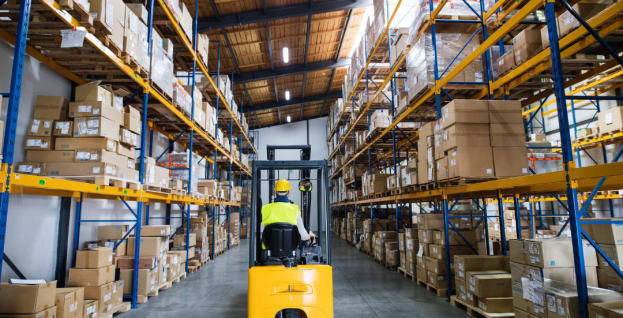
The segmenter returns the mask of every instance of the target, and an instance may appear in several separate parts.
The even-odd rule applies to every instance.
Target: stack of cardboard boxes
[[[434,152],[438,170],[437,175],[438,180],[450,179],[458,177],[480,179],[484,180],[497,177],[509,177],[529,175],[526,141],[520,101],[490,101],[454,100],[442,108],[442,115],[436,126],[435,143]]]
[[[132,107],[123,108],[122,97],[125,93],[120,91],[113,91],[108,87],[100,87],[98,81],[77,86],[76,91],[76,102],[68,103],[63,97],[38,96],[34,114],[29,127],[29,135],[26,139],[26,162],[18,163],[18,171],[22,173],[51,176],[111,176],[138,182],[138,172],[135,168],[136,157],[134,149],[138,144],[141,127],[140,113]]]
[[[590,236],[607,256],[611,259],[618,268],[623,264],[623,232],[619,224],[592,224],[581,226],[586,230],[591,233]],[[599,254],[597,254],[598,262],[597,268],[599,287],[620,292],[623,290],[623,281],[609,263]],[[606,219],[595,219],[598,220],[621,220],[619,219],[608,218]]]
[[[379,231],[374,233],[373,241],[374,245],[374,256],[376,260],[382,261],[387,263],[393,266],[398,266],[397,260],[398,248],[397,240],[396,231]]]
[[[364,251],[372,253],[374,250],[373,238],[376,232],[384,230],[388,228],[388,224],[389,220],[383,219],[375,219],[373,223],[372,220],[368,218],[363,221],[363,236],[364,238],[362,243],[363,247],[362,247]]]
[[[456,281],[457,299],[470,306],[477,307],[489,313],[504,313],[513,312],[512,281],[510,271],[509,257],[503,256],[463,255],[456,255],[454,258],[455,269],[454,276]]]
[[[575,282],[575,270],[572,243],[570,238],[552,238],[546,239],[509,240],[510,258],[510,266],[512,278],[512,291],[513,303],[517,317],[521,316],[526,317],[527,314],[543,317],[562,312],[567,312],[566,317],[575,317],[578,310],[577,305],[568,307],[569,303],[577,302],[577,294]],[[586,282],[589,287],[589,299],[595,296],[603,294],[597,290],[598,283],[596,250],[585,240],[583,246],[586,278]],[[619,301],[622,294],[616,293]],[[590,232],[589,228],[585,229]]]
[[[192,236],[193,234],[195,239],[194,252],[194,256],[188,258],[196,261],[203,262],[209,258],[210,254],[210,242],[211,238],[208,234],[208,212],[204,211],[200,211],[197,217],[191,217],[190,222],[190,232]],[[186,229],[182,228],[178,233],[182,234],[186,234]]]
[[[448,284],[446,276],[442,273],[446,273],[446,252],[443,214],[422,214],[419,219],[418,231],[419,243],[417,271],[418,279],[431,285],[437,289],[447,289]],[[472,247],[476,247],[477,237],[476,231],[470,229],[465,225],[463,229],[459,230],[464,239],[454,230],[449,231],[450,259],[450,269],[454,269],[453,259],[455,255],[471,255],[475,252],[469,247],[468,242]],[[456,222],[455,227],[460,228],[460,221],[451,221]]]
[[[70,268],[67,287],[84,287],[84,298],[98,301],[97,305],[98,315],[102,315],[112,311],[113,308],[122,303],[123,298],[124,280],[115,281],[116,266],[113,262],[113,249],[106,247],[97,247],[93,248],[76,251],[75,268]]]
[[[417,259],[417,254],[419,246],[418,233],[418,228],[417,227],[413,228],[405,228],[403,233],[399,233],[399,246],[401,266],[406,272],[412,275],[416,275]]]
[[[60,315],[56,312],[60,310],[55,304],[57,292],[56,281],[46,283],[32,284],[9,283],[7,282],[0,284],[0,316],[13,317],[57,318]],[[75,300],[76,306],[75,312],[82,311],[83,300]],[[81,318],[82,316],[74,315],[73,317]]]
[[[435,159],[435,141],[436,123],[432,122],[424,125],[419,131],[418,149],[421,149],[417,158],[417,172],[418,184],[421,185],[437,181],[437,169]]]

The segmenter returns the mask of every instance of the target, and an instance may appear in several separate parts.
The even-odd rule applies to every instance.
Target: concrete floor
[[[451,306],[444,298],[440,298],[395,272],[389,271],[342,240],[333,235],[332,241],[334,292],[334,313],[336,318],[395,317],[468,317],[465,311]],[[242,240],[240,246],[209,262],[207,266],[166,290],[162,291],[159,296],[149,298],[148,302],[119,317],[126,318],[170,318],[223,317],[240,318],[247,317],[247,280],[248,258],[248,240]]]

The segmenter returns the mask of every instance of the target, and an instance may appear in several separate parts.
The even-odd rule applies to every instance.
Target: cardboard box
[[[428,284],[429,284],[433,287],[439,289],[446,289],[448,288],[447,275],[443,274],[437,274],[430,271],[427,271]],[[454,276],[451,276],[453,281],[453,287],[454,285]]]
[[[441,260],[445,260],[446,258],[445,246],[436,244],[429,244],[429,253],[431,257]],[[455,255],[472,255],[475,253],[467,246],[450,246],[450,258],[453,259]]]
[[[513,39],[513,48],[515,55],[515,61],[516,65],[520,65],[538,53],[542,50],[541,35],[541,31],[537,29],[532,29],[528,30],[524,30],[517,35]]]
[[[443,214],[439,213],[432,214],[421,214],[419,220],[419,224],[418,228],[421,230],[431,230],[440,229],[444,228],[444,218]],[[421,232],[418,230],[418,234],[421,240],[422,239]],[[424,238],[425,241],[428,238]]]
[[[84,269],[70,268],[69,273],[69,277],[67,286],[72,287],[79,287],[98,286],[112,282],[115,280],[115,265],[108,266],[94,269]]]
[[[120,280],[113,283],[113,308],[119,305],[123,302],[123,297],[124,281]]]
[[[527,147],[524,146],[520,147],[492,147],[493,158],[496,177],[512,177],[530,175],[529,166],[529,162],[526,157],[528,153]]]
[[[163,257],[167,246],[163,245],[164,241],[161,237],[140,237],[140,252],[139,256],[157,256],[159,259]],[[129,255],[134,255],[135,247],[135,237],[131,235],[128,239],[128,246],[127,250]]]
[[[21,162],[17,164],[17,167],[16,172],[22,174],[35,175],[44,176],[45,174],[45,169],[46,165],[45,163],[29,162]]]
[[[476,231],[470,230],[459,230],[463,238],[457,233],[454,229],[450,228],[449,233],[449,245],[453,246],[458,245],[468,245],[467,242],[474,247],[477,241],[477,236]],[[445,231],[439,230],[434,232],[434,244],[445,245]]]
[[[84,288],[79,287],[77,288],[57,288],[56,291],[55,304],[57,308],[57,318],[83,318],[83,306],[82,304],[84,300]]]
[[[29,285],[2,283],[0,285],[0,313],[28,314],[37,313],[45,310],[54,307],[56,292],[56,281],[46,283]]]
[[[602,111],[598,113],[598,126],[601,133],[607,133],[611,131],[621,129],[623,126],[623,107],[615,107]]]
[[[29,162],[36,162],[59,163],[69,163],[74,162],[75,151],[71,150],[61,151],[46,151],[30,150],[26,150],[26,160]]]
[[[101,117],[86,117],[74,118],[74,128],[73,126],[74,137],[105,137],[114,140],[119,140],[119,129],[120,125],[106,118],[99,116]]]
[[[526,137],[524,128],[524,124],[491,124],[490,127],[491,142],[491,146],[496,147],[517,147],[526,146]]]
[[[148,20],[148,13],[144,5],[140,4],[126,3],[126,7],[138,17],[141,21],[142,22],[146,24],[148,23],[147,18]]]
[[[418,279],[424,282],[428,282],[428,273],[426,269],[419,266],[418,265],[416,270],[417,274],[416,275]]]
[[[509,313],[514,311],[513,302],[513,297],[500,297],[482,298],[478,297],[478,307],[486,312],[491,313]]]
[[[51,150],[51,145],[53,141],[53,137],[43,137],[31,136],[27,136],[25,139],[25,144],[24,149],[27,150]]]
[[[489,100],[488,103],[489,109],[490,123],[495,124],[523,124],[522,108],[520,100]]]
[[[53,119],[41,119],[33,118],[30,122],[28,132],[28,136],[52,136],[53,126]]]
[[[542,47],[544,50],[549,48],[549,34],[548,29],[548,27],[541,28],[541,37]],[[556,27],[559,41],[562,37],[560,32],[559,19],[558,17],[556,20]]]
[[[420,230],[418,231],[419,241],[422,243],[430,244],[434,243],[434,238],[435,238],[433,230]],[[443,222],[443,217],[442,220]]]
[[[465,100],[455,99],[442,108],[443,128],[448,127],[456,123],[489,123],[489,119],[488,102],[479,100]]]
[[[599,318],[603,317],[612,318],[619,318],[623,317],[622,310],[623,312],[623,301],[614,301],[616,302],[594,303],[588,303],[588,314],[589,318]]]
[[[125,256],[126,254],[127,244],[127,240],[125,240],[120,243],[118,242],[121,240],[108,240],[104,239],[106,240],[95,241],[95,242],[100,243],[96,246],[86,246],[86,248],[90,248],[99,246],[111,248],[113,249],[113,255],[120,256]],[[118,248],[114,249],[116,245],[117,247]],[[113,259],[114,261],[114,256]]]
[[[31,314],[0,314],[0,317],[9,318],[54,318],[58,317],[57,314],[57,308],[58,307],[54,306],[40,312]]]
[[[129,146],[124,144],[118,144],[117,151],[118,154],[134,160],[136,156],[136,152],[133,146]],[[128,168],[134,168],[135,166],[133,163],[132,167],[128,166]]]
[[[108,151],[115,152],[117,151],[117,141],[111,139],[105,138],[91,138],[87,139],[65,138],[55,138],[54,149],[57,150],[73,150],[89,148],[93,148],[104,149]]]
[[[58,121],[54,121],[54,125],[52,135],[56,137],[71,137],[73,133],[73,121],[60,121],[56,120]]]
[[[90,269],[104,267],[112,265],[112,258],[113,253],[112,248],[104,247],[94,247],[96,248],[85,249],[76,251],[76,268],[81,269]]]
[[[140,269],[152,269],[156,268],[157,264],[157,256],[143,256],[139,257],[139,261],[138,266]],[[132,256],[120,256],[117,260],[117,268],[122,269],[134,269],[135,258]]]
[[[84,298],[88,299],[98,300],[98,316],[106,314],[108,312],[110,312],[113,307],[113,290],[115,287],[115,282],[111,282],[104,284],[96,286],[84,287]]]
[[[67,119],[67,113],[69,101],[61,96],[50,96],[38,95],[36,99],[35,107],[33,117],[36,118],[40,118],[58,120],[63,120]]]
[[[498,255],[493,256],[483,255],[458,255],[454,257],[454,263],[456,267],[455,273],[458,279],[465,279],[465,273],[471,271],[498,270],[510,272],[510,257]]]
[[[471,292],[480,298],[497,297],[512,297],[512,283],[511,274],[504,271],[496,270],[489,270],[487,271],[472,271],[466,272],[466,285],[468,285]]]
[[[112,164],[97,162],[87,162],[83,163],[50,163],[46,164],[46,176],[86,176],[88,175],[99,176],[107,175],[110,176],[117,176],[117,166]]]
[[[448,166],[448,157],[444,157],[436,161],[437,173],[437,180],[444,180],[448,179],[449,175]]]
[[[156,286],[157,278],[157,274],[154,270],[150,269],[139,269],[138,280],[138,284],[137,295],[147,295],[151,292],[155,290]],[[132,295],[133,282],[134,276],[134,269],[120,269],[120,279],[124,281],[123,290],[123,295]]]
[[[95,81],[80,85],[75,88],[75,102],[80,102],[101,101],[106,105],[113,106],[112,97],[112,92],[103,87],[99,86],[102,81]],[[106,19],[106,10],[111,8],[105,8],[106,4],[98,5],[101,0],[94,0],[90,1],[91,5],[91,12],[96,12],[98,17],[96,19],[94,16],[94,22],[102,19]],[[107,24],[108,26],[112,28],[112,22]],[[98,12],[99,8],[103,9],[103,12]],[[112,5],[112,2],[107,4]]]
[[[510,70],[516,65],[515,62],[515,57],[514,50],[510,49],[502,56],[497,60],[498,66],[498,71],[499,77],[500,77]]]
[[[600,244],[599,246],[602,250],[615,264],[618,268],[623,262],[623,245],[612,245]],[[607,261],[597,252],[598,262],[598,268],[611,268]]]
[[[424,258],[425,263],[425,267],[427,271],[440,275],[445,275],[447,272],[446,262],[445,260],[441,260],[430,257],[428,257],[428,256]],[[454,273],[454,263],[450,263],[451,273]]]
[[[124,123],[123,127],[128,130],[136,134],[141,134],[142,126],[141,115],[139,111],[134,107],[128,106],[126,109],[127,113],[124,113]]]
[[[81,102],[74,102],[69,104],[69,118],[84,117],[103,117],[108,119],[111,121],[120,125],[124,125],[124,113],[120,111],[112,105],[108,105],[103,102],[99,101],[85,101]]]
[[[138,140],[138,135],[124,128],[120,128],[119,133],[120,138],[119,141],[120,143],[135,147],[138,146],[139,141]]]
[[[132,169],[125,167],[118,166],[117,169],[117,176],[124,179],[128,180],[132,180],[138,182],[139,180],[139,172],[136,170],[132,168]],[[134,164],[131,165],[134,166]]]
[[[80,149],[76,150],[76,154],[74,162],[102,162],[112,164],[118,166],[124,167],[128,167],[128,158],[124,156],[119,155],[114,152],[107,151],[103,149],[95,148],[87,148],[85,149]]]
[[[494,167],[491,147],[470,147],[460,146],[448,151],[449,163],[449,178],[462,177],[488,178],[494,176]]]
[[[121,240],[126,234],[129,230],[129,225],[106,225],[104,226],[98,226],[98,240]]]
[[[82,303],[83,311],[83,318],[97,318],[98,311],[97,306],[98,301],[94,300],[86,300]]]
[[[443,132],[443,140],[442,144],[444,152],[461,145],[461,146],[480,147],[490,147],[490,133],[488,124],[472,124],[458,123],[446,128]],[[521,108],[519,108],[520,112]]]
[[[526,264],[542,268],[553,267],[575,267],[571,238],[556,238],[554,239],[534,239],[526,240],[527,259]],[[583,241],[584,258],[585,266],[588,267],[595,267],[598,266],[595,248],[586,241]]]
[[[586,21],[587,21],[602,11],[607,8],[608,4],[588,3],[577,3],[572,7],[576,13]],[[581,25],[573,15],[567,11],[565,11],[559,15],[557,21],[560,28],[560,35],[563,37],[570,33],[574,30],[580,27]]]
[[[598,244],[615,245],[623,245],[623,226],[620,225],[623,224],[623,218],[599,218],[595,220],[602,221],[616,221],[619,223],[609,224],[592,224],[588,225],[588,230],[589,228],[591,238]],[[585,225],[581,227],[586,230]]]
[[[615,291],[620,292],[623,290],[623,279],[618,275],[614,269],[608,268],[597,268],[598,283],[598,287]]]
[[[167,225],[146,225],[148,226],[143,226],[141,229],[141,236],[146,236],[144,237],[153,236],[168,236],[172,235],[171,230],[171,226]]]

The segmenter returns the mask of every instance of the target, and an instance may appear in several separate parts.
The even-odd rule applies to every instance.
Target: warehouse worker
[[[289,223],[297,226],[302,241],[307,241],[314,237],[314,233],[308,234],[304,226],[298,206],[290,203],[289,196],[291,188],[289,182],[285,179],[279,179],[276,183],[274,188],[276,195],[274,202],[263,206],[261,210],[262,218],[262,229],[267,226],[273,223]]]

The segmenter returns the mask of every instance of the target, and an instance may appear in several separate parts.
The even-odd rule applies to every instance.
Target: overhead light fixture
[[[291,118],[288,114],[287,119],[288,124],[291,120]]]
[[[286,90],[285,93],[285,99],[288,100],[290,99],[290,94],[289,90]]]
[[[286,47],[284,47],[283,50],[283,57],[284,63],[288,63],[289,61],[289,49]]]

